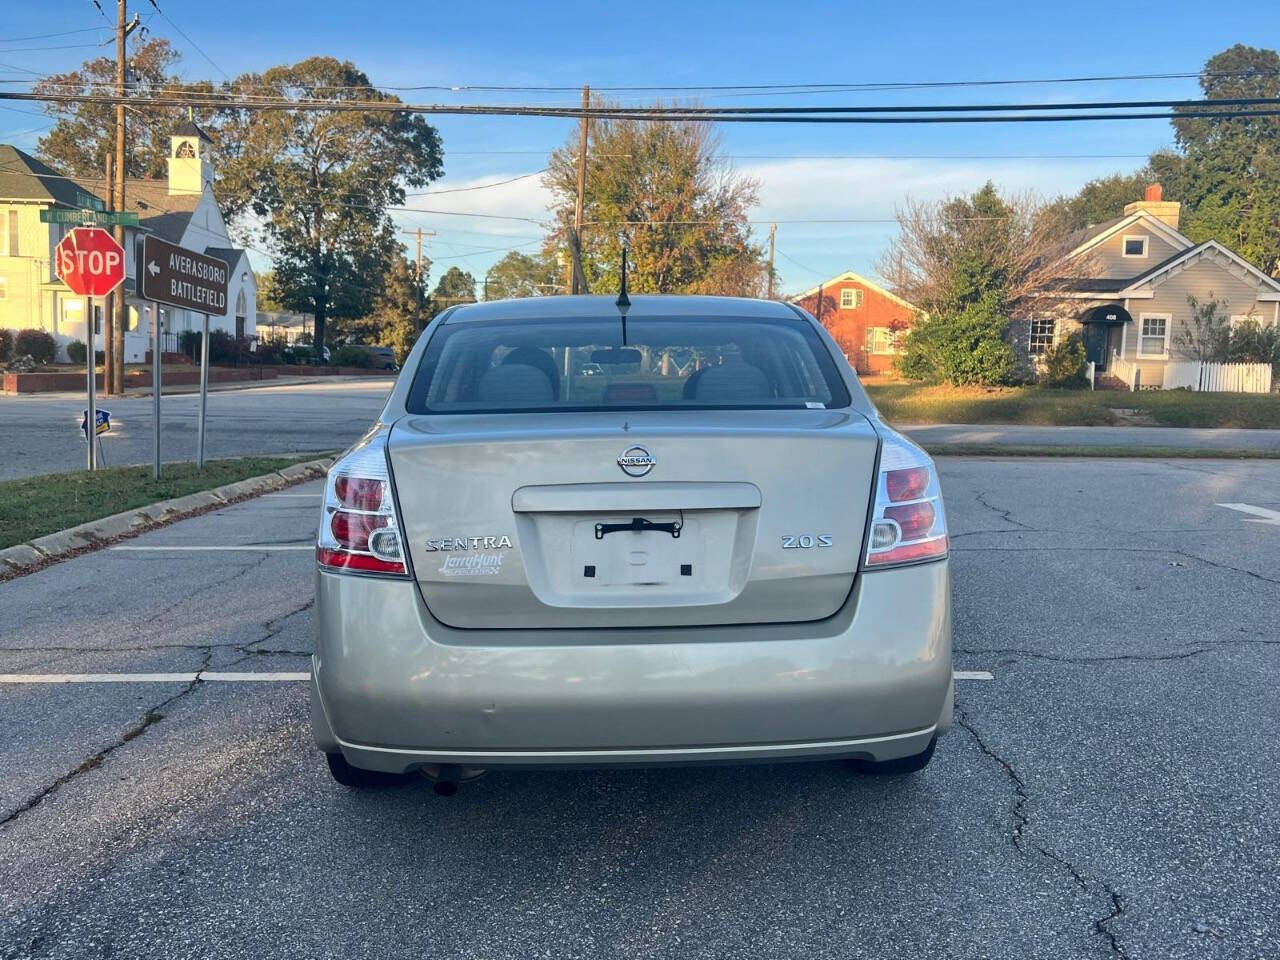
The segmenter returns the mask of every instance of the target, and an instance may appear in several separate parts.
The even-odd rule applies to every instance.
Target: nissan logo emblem
[[[644,446],[634,445],[625,450],[617,459],[618,466],[628,475],[634,477],[642,477],[648,474],[657,463],[656,459]]]

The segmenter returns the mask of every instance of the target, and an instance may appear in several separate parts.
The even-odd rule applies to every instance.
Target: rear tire
[[[397,774],[363,769],[350,765],[341,753],[325,753],[329,770],[334,780],[343,786],[355,788],[370,788],[396,786],[408,783],[413,777],[407,774]]]
[[[850,767],[859,773],[872,775],[895,776],[906,775],[923,770],[929,763],[935,751],[937,740],[936,734],[930,741],[925,750],[915,755],[884,761],[870,761],[859,759],[851,759],[847,761]]]

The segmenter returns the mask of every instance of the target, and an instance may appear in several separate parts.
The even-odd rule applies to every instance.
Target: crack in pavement
[[[1032,822],[1026,808],[1031,799],[1025,782],[1011,763],[989,746],[974,726],[962,706],[957,701],[954,712],[954,723],[969,733],[981,753],[996,763],[1013,786],[1014,800],[1011,809],[1013,824],[1011,843],[1020,854],[1030,851],[1066,869],[1077,887],[1087,895],[1092,896],[1091,882],[1101,887],[1110,904],[1110,912],[1105,916],[1095,918],[1093,922],[1094,931],[1106,939],[1112,955],[1123,960],[1129,960],[1129,956],[1110,924],[1125,913],[1126,906],[1119,894],[1104,880],[1090,880],[1069,860],[1038,842],[1029,842],[1023,835]]]
[[[975,499],[979,504],[998,515],[1001,520],[1027,530],[1035,530],[1035,528],[1011,517],[1012,509],[1003,510],[993,505],[985,499],[984,494],[979,490],[975,495]]]
[[[208,669],[212,659],[212,649],[206,653],[194,679],[181,690],[146,710],[141,719],[114,741],[101,749],[32,795],[0,820],[1,831],[21,816],[38,806],[68,783],[82,775],[101,766],[112,753],[142,735],[153,725],[165,719],[164,709],[191,693],[204,682],[201,675]]]

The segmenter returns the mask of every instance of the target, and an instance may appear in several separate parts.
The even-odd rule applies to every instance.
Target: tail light
[[[948,552],[948,538],[939,482],[933,462],[923,450],[896,434],[888,434],[883,442],[865,561],[865,568],[878,569],[945,558]]]
[[[404,541],[392,491],[387,459],[385,432],[377,432],[364,440],[331,467],[327,477],[317,547],[317,562],[323,569],[395,576],[407,576]]]

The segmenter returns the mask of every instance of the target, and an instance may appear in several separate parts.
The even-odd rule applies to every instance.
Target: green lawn
[[[1053,389],[1033,386],[1000,388],[958,387],[896,383],[868,383],[866,390],[887,421],[894,424],[968,423],[975,424],[1092,425],[1137,424],[1184,427],[1280,428],[1280,394],[1208,394],[1180,390],[1127,392]]]
[[[317,458],[318,454],[288,457],[252,457],[207,461],[203,472],[197,471],[193,463],[165,464],[161,480],[153,480],[151,467],[110,467],[90,473],[86,471],[52,474],[0,482],[0,549],[93,520],[174,497],[178,497],[279,470],[291,464]]]

